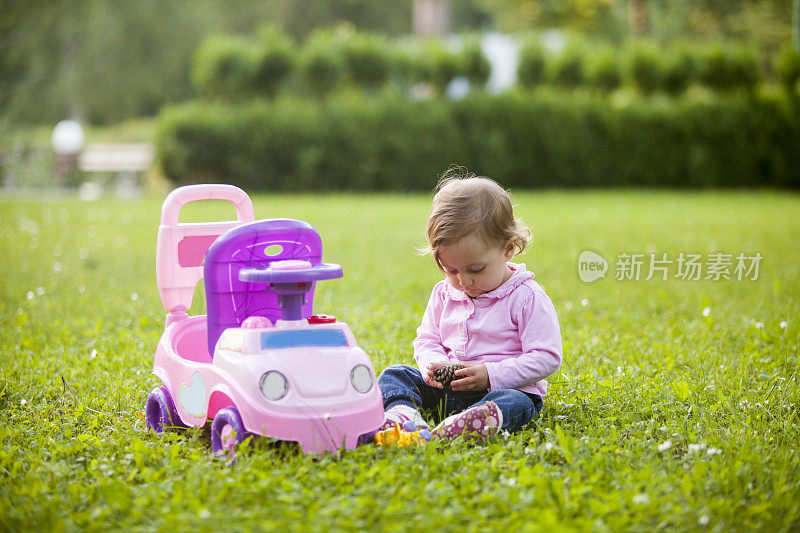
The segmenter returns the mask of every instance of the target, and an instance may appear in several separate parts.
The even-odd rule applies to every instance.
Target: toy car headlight
[[[353,388],[360,393],[367,393],[372,387],[374,380],[371,372],[367,366],[360,364],[352,368],[350,377]]]
[[[288,390],[288,382],[284,376],[284,375],[277,371],[268,371],[261,376],[260,383],[260,389],[263,396],[267,399],[271,401],[279,400],[287,394]]]

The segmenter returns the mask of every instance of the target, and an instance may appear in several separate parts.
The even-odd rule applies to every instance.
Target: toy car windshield
[[[302,347],[342,347],[348,345],[344,332],[338,329],[319,329],[317,330],[295,330],[273,331],[263,332],[261,335],[261,349],[276,349]]]

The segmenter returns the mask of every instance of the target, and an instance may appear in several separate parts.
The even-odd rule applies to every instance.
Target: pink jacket
[[[434,361],[454,361],[486,365],[491,389],[517,389],[544,397],[548,388],[545,379],[560,367],[562,360],[562,346],[559,324],[553,304],[540,286],[534,280],[534,274],[526,270],[525,264],[507,263],[514,274],[498,288],[473,299],[443,280],[435,285],[413,344],[415,361],[421,370]]]

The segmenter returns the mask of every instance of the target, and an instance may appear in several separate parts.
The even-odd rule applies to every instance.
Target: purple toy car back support
[[[277,295],[269,289],[269,283],[239,282],[239,271],[248,268],[266,268],[271,262],[292,259],[308,261],[313,265],[320,264],[322,255],[322,244],[320,236],[310,224],[292,219],[265,219],[241,225],[220,236],[207,252],[204,267],[204,279],[207,313],[208,353],[213,354],[218,338],[225,329],[240,326],[247,317],[256,315],[268,317],[273,322],[282,317]],[[313,284],[306,296],[306,302],[302,308],[303,317],[312,316]]]

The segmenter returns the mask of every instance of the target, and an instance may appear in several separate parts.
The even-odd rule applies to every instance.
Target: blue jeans
[[[416,368],[405,365],[392,365],[384,370],[378,378],[378,384],[383,395],[385,410],[400,404],[422,409],[432,410],[437,422],[452,414],[460,412],[470,407],[492,401],[496,403],[503,415],[502,429],[511,432],[518,431],[542,410],[543,400],[539,395],[527,393],[514,389],[501,389],[489,391],[452,391],[429,386],[424,380],[420,371]]]

